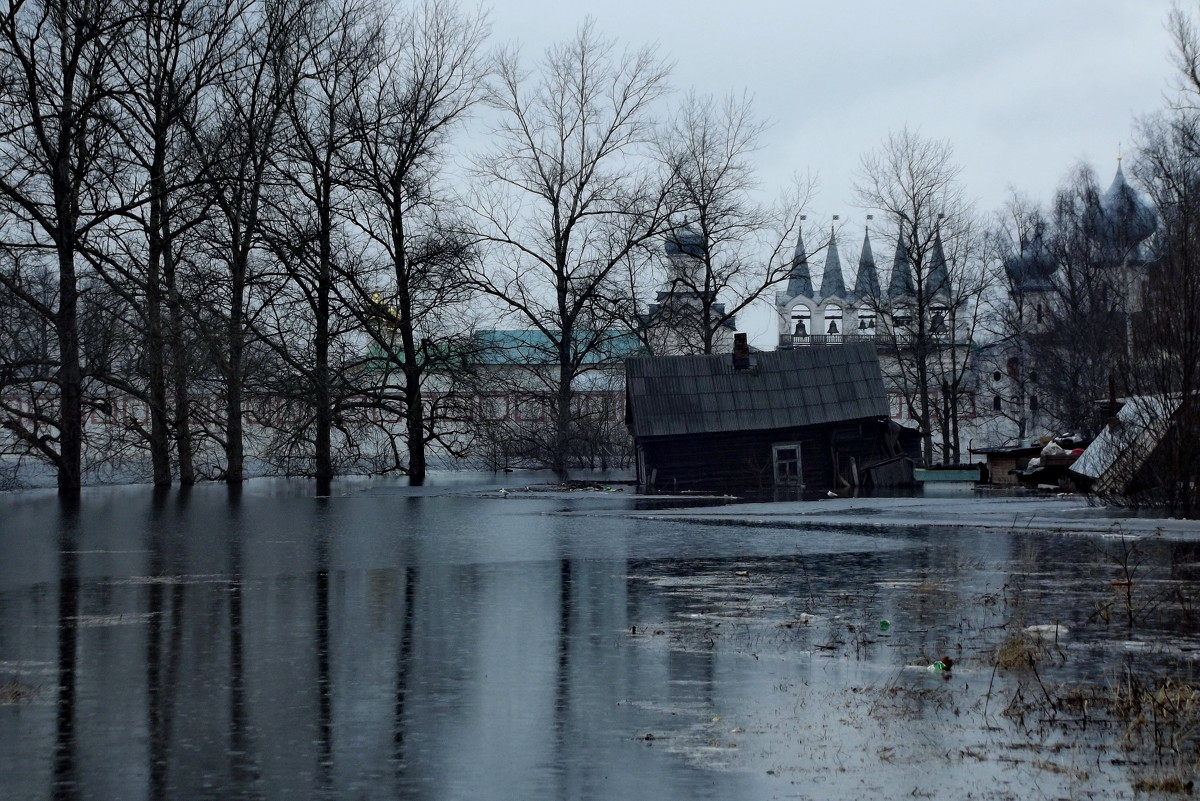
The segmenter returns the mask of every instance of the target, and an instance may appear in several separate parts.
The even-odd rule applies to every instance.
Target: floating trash
[[[947,656],[943,656],[942,658],[929,665],[926,669],[931,672],[947,672],[951,670],[953,665],[953,662],[951,658]]]
[[[1041,624],[1025,627],[1023,630],[1025,634],[1040,638],[1056,638],[1065,636],[1070,633],[1068,627],[1060,624]]]

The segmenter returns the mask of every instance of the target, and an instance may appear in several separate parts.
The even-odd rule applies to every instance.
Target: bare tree
[[[1161,225],[1154,240],[1152,261],[1132,276],[1129,351],[1123,378],[1135,414],[1129,424],[1139,430],[1157,432],[1160,438],[1154,450],[1148,452],[1141,473],[1129,476],[1120,501],[1165,507],[1174,515],[1193,517],[1200,515],[1200,149],[1200,113],[1178,109],[1171,113],[1142,123],[1137,173],[1152,194]]]
[[[750,99],[742,94],[719,99],[689,93],[660,134],[658,149],[671,181],[671,231],[667,234],[666,287],[646,323],[647,343],[662,346],[669,340],[669,351],[712,354],[722,329],[731,327],[736,316],[765,294],[770,287],[787,277],[791,262],[783,258],[787,242],[793,241],[811,187],[798,179],[774,208],[763,207],[753,196],[758,184],[752,160],[766,125],[754,117]]]
[[[284,365],[289,380],[282,385],[268,380],[266,391],[276,393],[285,387],[304,409],[311,425],[291,426],[288,439],[311,441],[314,478],[324,486],[334,477],[333,434],[340,401],[353,393],[344,385],[347,374],[336,354],[355,317],[340,307],[339,278],[362,263],[358,246],[348,241],[349,197],[345,173],[355,133],[354,113],[359,86],[377,71],[382,55],[383,17],[372,0],[313,0],[304,10],[305,22],[298,28],[295,46],[300,77],[285,102],[289,127],[273,160],[276,184],[265,194],[271,210],[263,219],[264,238],[282,270],[285,284],[260,319],[260,333]]]
[[[929,139],[907,128],[891,134],[879,148],[862,157],[854,191],[861,206],[880,211],[890,223],[899,243],[888,289],[875,298],[864,298],[888,324],[880,331],[887,356],[895,366],[893,374],[911,417],[921,432],[925,462],[933,462],[933,430],[939,414],[936,396],[942,388],[938,360],[949,357],[957,365],[959,359],[946,351],[963,347],[962,334],[950,328],[953,287],[945,251],[947,243],[957,250],[970,230],[971,210],[964,197],[958,177],[960,171],[948,141]]]
[[[190,144],[210,167],[204,187],[211,210],[197,235],[207,261],[199,281],[208,283],[192,313],[193,324],[202,332],[219,375],[224,408],[215,433],[226,455],[223,476],[228,483],[239,483],[245,478],[245,394],[248,365],[247,343],[252,339],[252,317],[266,302],[252,297],[263,265],[255,265],[255,255],[264,252],[261,219],[264,209],[264,191],[273,177],[273,166],[287,128],[287,108],[302,74],[301,36],[308,21],[309,0],[286,0],[257,7],[254,12],[239,16],[233,30],[231,48],[210,100],[217,111],[189,131]]]
[[[130,35],[116,44],[129,88],[119,96],[125,160],[133,194],[146,201],[107,229],[107,250],[90,249],[91,261],[127,310],[133,332],[140,340],[139,368],[131,373],[110,373],[102,378],[120,391],[143,401],[149,410],[149,429],[136,420],[126,426],[148,445],[155,485],[171,484],[171,441],[176,443],[180,480],[184,484],[195,483],[187,390],[182,381],[187,358],[176,271],[180,237],[199,222],[205,209],[191,199],[207,168],[187,142],[187,130],[196,126],[205,94],[221,68],[230,26],[244,8],[221,0],[156,0],[132,6]]]
[[[987,299],[996,282],[996,275],[988,268],[986,236],[967,215],[963,215],[953,236],[946,238],[942,253],[938,253],[935,240],[934,264],[945,263],[945,280],[941,282],[941,305],[935,296],[931,332],[937,346],[932,348],[932,364],[939,391],[934,413],[941,440],[941,459],[944,464],[959,464],[962,456],[960,427],[964,417],[975,414],[974,370],[976,354],[974,344],[982,332],[988,309]],[[943,328],[937,327],[937,315],[945,314]]]
[[[355,96],[356,156],[348,167],[355,192],[356,212],[353,219],[371,243],[385,254],[385,270],[374,278],[352,283],[358,299],[351,302],[370,318],[365,329],[391,369],[375,373],[389,380],[375,389],[385,400],[395,392],[403,406],[407,439],[407,472],[412,485],[425,482],[428,445],[443,435],[436,419],[430,419],[426,382],[457,367],[463,350],[453,331],[469,330],[459,313],[469,294],[468,269],[477,256],[441,177],[452,136],[483,94],[486,65],[480,54],[487,30],[483,16],[465,13],[454,4],[427,1],[394,20],[392,48],[376,74]]]
[[[621,271],[646,243],[661,235],[667,220],[665,183],[644,154],[653,134],[651,108],[666,90],[667,66],[648,48],[624,53],[586,22],[570,42],[549,48],[536,74],[523,72],[515,52],[502,53],[496,61],[497,88],[493,103],[502,116],[495,149],[477,161],[477,176],[482,185],[473,203],[480,240],[489,245],[487,272],[478,276],[479,289],[494,299],[508,318],[539,332],[553,363],[551,423],[555,434],[551,466],[564,476],[571,450],[573,397],[577,379],[600,365],[597,356],[616,335],[622,315],[633,303],[621,279]]]
[[[1106,211],[1094,171],[1081,164],[1057,193],[1049,217],[1047,252],[1054,265],[1049,293],[1035,301],[1034,322],[1037,329],[1032,364],[1022,368],[1037,372],[1035,388],[1048,414],[1063,426],[1086,435],[1096,433],[1103,417],[1099,412],[1099,402],[1110,394],[1109,388],[1120,372],[1118,365],[1125,358],[1127,329],[1126,321],[1127,277],[1123,268],[1131,246],[1124,238],[1110,235],[1113,220]]]
[[[3,246],[11,256],[0,275],[0,283],[31,312],[54,325],[53,372],[46,377],[54,391],[49,397],[42,386],[28,386],[29,397],[48,397],[50,404],[27,414],[6,414],[2,424],[31,451],[55,466],[59,490],[74,491],[81,487],[87,378],[80,360],[79,305],[80,257],[97,228],[143,199],[119,200],[126,194],[113,185],[121,180],[120,130],[116,124],[118,98],[127,85],[116,57],[119,42],[128,34],[131,22],[129,9],[118,0],[11,0],[0,11],[0,127],[5,145],[0,156],[0,199],[6,215]],[[35,293],[28,270],[40,275],[50,261],[57,278],[54,295],[49,298]]]
[[[1055,264],[1048,250],[1049,224],[1042,210],[1025,197],[1014,194],[1005,204],[987,238],[988,257],[996,270],[983,327],[991,339],[988,349],[992,356],[990,364],[992,376],[984,376],[994,416],[1009,423],[1018,441],[1029,437],[1036,420],[1037,399],[1033,413],[1028,408],[1030,400],[1038,398],[1036,387],[1032,379],[1036,341],[1043,328]]]

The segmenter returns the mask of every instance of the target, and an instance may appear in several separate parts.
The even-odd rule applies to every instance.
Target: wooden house
[[[870,342],[756,353],[712,356],[675,356],[632,358],[626,361],[627,424],[635,441],[639,484],[663,490],[762,488],[790,485],[825,491],[866,484],[875,466],[895,484],[897,460],[907,463],[906,479],[911,480],[911,462],[904,457],[918,452],[916,433],[891,422],[876,347]]]

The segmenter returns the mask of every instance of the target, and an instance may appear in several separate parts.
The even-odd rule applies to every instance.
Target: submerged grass
[[[0,682],[0,705],[10,705],[28,702],[39,694],[39,688],[14,678],[9,680]]]
[[[676,650],[711,653],[716,664],[729,665],[719,654],[752,658],[738,670],[757,671],[762,656],[803,665],[786,680],[770,678],[781,703],[770,713],[801,747],[793,753],[777,739],[761,747],[774,755],[771,774],[846,769],[841,732],[854,728],[867,743],[880,743],[873,765],[861,764],[864,782],[877,771],[926,762],[954,765],[976,763],[992,771],[1022,771],[1024,789],[1055,787],[1063,797],[1131,797],[1129,793],[1188,793],[1200,769],[1200,681],[1188,677],[1190,655],[1200,644],[1190,622],[1200,583],[1158,542],[1119,543],[1119,550],[1098,559],[1096,546],[1082,545],[1083,559],[1064,561],[1055,540],[1030,535],[1014,558],[992,567],[982,558],[926,552],[913,564],[847,560],[843,571],[814,560],[717,562],[670,583],[670,618],[638,624],[672,632]],[[929,662],[953,654],[953,671],[928,671]],[[968,791],[977,777],[968,769],[958,785],[941,782],[941,787]],[[1020,797],[1010,787],[981,797]],[[1094,610],[1105,603],[1120,614],[1096,615]],[[1136,581],[1136,592],[1128,592],[1113,581]],[[731,768],[745,757],[729,756]],[[833,768],[820,760],[833,754]]]

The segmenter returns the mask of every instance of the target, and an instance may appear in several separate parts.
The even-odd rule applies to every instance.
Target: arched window
[[[1037,412],[1038,408],[1038,399],[1036,395],[1031,395],[1029,399],[1029,408],[1030,412]]]
[[[993,372],[993,381],[1000,381],[1002,378],[1002,373],[997,370]]]
[[[944,307],[940,306],[936,306],[931,309],[930,324],[930,332],[934,335],[944,335],[948,332],[946,323],[948,310]]]
[[[792,336],[797,337],[806,337],[810,335],[811,331],[811,311],[806,307],[802,305],[798,305],[792,309],[791,316]]]
[[[994,411],[1002,411],[1002,399],[1000,395],[995,395],[993,399],[992,407]]]
[[[826,324],[826,333],[831,335],[840,334],[843,310],[838,306],[830,304],[825,307],[823,311]]]

